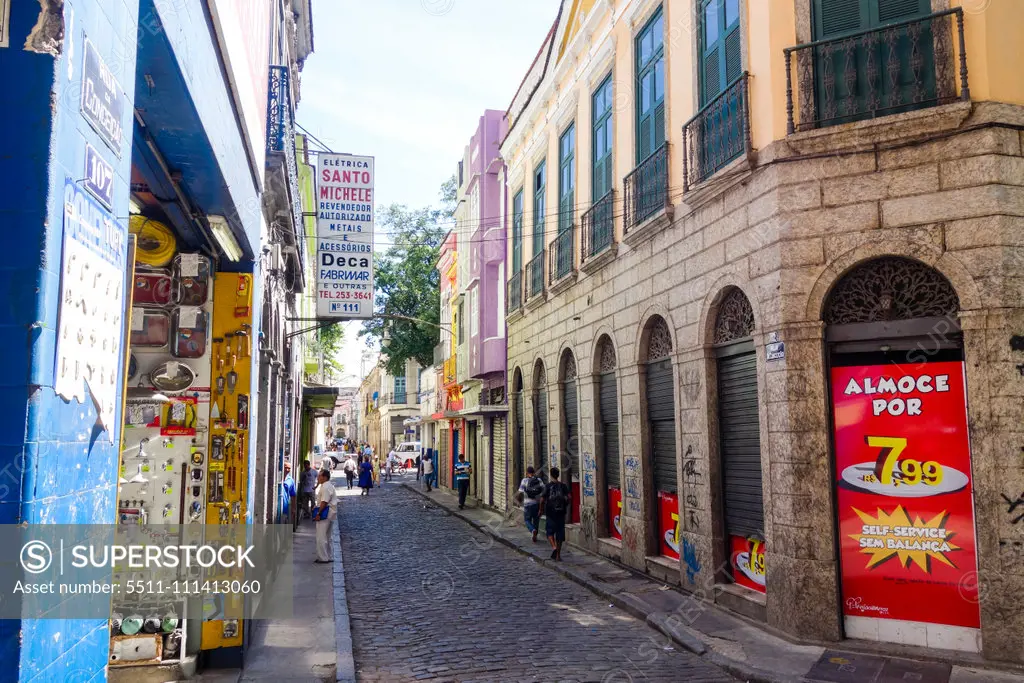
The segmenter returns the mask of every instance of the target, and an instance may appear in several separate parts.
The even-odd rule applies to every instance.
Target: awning
[[[304,385],[302,391],[302,402],[304,408],[319,411],[323,411],[328,415],[333,414],[336,400],[339,392],[339,388],[335,387],[316,385]]]

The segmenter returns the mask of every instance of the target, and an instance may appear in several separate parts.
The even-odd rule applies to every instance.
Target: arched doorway
[[[511,490],[515,492],[525,474],[525,460],[524,456],[525,440],[524,412],[523,405],[525,398],[523,391],[523,380],[521,368],[514,369],[512,387],[513,423],[512,446],[512,485]]]
[[[533,417],[534,433],[533,464],[540,470],[544,470],[549,440],[548,431],[548,403],[546,374],[543,361],[539,359],[535,362],[533,378]]]
[[[734,583],[759,592],[765,592],[765,542],[763,488],[756,354],[752,337],[755,325],[754,314],[750,302],[740,289],[734,287],[725,291],[718,307],[713,338],[717,372],[720,470],[722,486],[721,494],[726,550],[729,560],[729,575]]]
[[[604,483],[605,508],[607,512],[607,524],[608,536],[621,540],[621,528],[620,519],[622,507],[620,449],[619,446],[619,415],[615,349],[609,337],[604,335],[598,342],[597,351],[598,395],[597,399],[599,433],[597,443]]]
[[[658,554],[674,559],[679,559],[678,512],[678,492],[673,368],[671,357],[673,347],[670,330],[665,320],[655,315],[647,324],[643,338],[641,359],[644,382],[647,428],[647,479],[652,484],[654,513],[652,519],[657,520],[655,548]]]
[[[958,296],[945,276],[919,261],[900,257],[881,257],[855,266],[834,285],[823,308],[827,342],[842,605],[845,636],[905,644],[942,642],[944,648],[979,652],[981,644],[977,565],[970,442],[968,433],[966,385]]]
[[[560,367],[560,382],[561,386],[563,426],[562,435],[562,451],[565,455],[559,463],[565,470],[561,476],[562,481],[570,485],[572,494],[569,522],[575,524],[580,522],[581,481],[579,427],[579,413],[576,363],[572,352],[566,349],[562,356]]]

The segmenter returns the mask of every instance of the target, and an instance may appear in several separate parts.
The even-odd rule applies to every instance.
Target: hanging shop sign
[[[964,368],[961,362],[935,362],[910,366],[880,365],[833,368],[831,372],[844,612],[846,616],[901,620],[973,628],[979,628],[978,582],[971,578],[976,570],[976,542],[971,477],[970,443],[967,428]]]
[[[730,563],[734,582],[749,589],[762,593],[766,592],[765,542],[761,538],[738,535],[729,535],[730,553]]]
[[[87,37],[84,41],[84,59],[81,101],[81,111],[84,117],[115,154],[120,158],[123,146],[123,125],[124,101],[120,84],[107,66],[90,40]]]
[[[108,439],[112,441],[120,364],[122,356],[122,317],[124,310],[127,228],[105,208],[91,197],[70,178],[66,178],[64,188],[63,238],[54,391],[66,399],[84,401],[86,385],[97,410],[99,424],[106,430]]]
[[[317,192],[317,318],[368,318],[373,315],[374,299],[373,277],[374,185],[374,157],[343,154],[321,154],[318,161]]]
[[[679,560],[679,512],[678,498],[675,494],[659,491],[658,496],[659,545],[660,555]]]

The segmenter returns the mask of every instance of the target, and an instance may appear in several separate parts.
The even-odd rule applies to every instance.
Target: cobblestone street
[[[713,665],[669,643],[663,635],[572,582],[524,557],[433,506],[425,508],[423,499],[394,483],[372,491],[369,497],[345,495],[340,502],[339,521],[358,681],[587,681],[613,683],[648,681],[732,681],[731,677]]]

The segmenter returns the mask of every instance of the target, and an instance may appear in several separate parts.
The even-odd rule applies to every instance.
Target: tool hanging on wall
[[[232,341],[235,333],[226,333],[226,345],[230,359],[230,365],[231,369],[227,376],[227,388],[229,394],[234,394],[238,378],[238,374],[236,370],[237,355],[234,351]]]
[[[164,223],[136,214],[129,218],[129,232],[137,236],[135,255],[136,262],[148,266],[160,268],[169,264],[176,253],[176,239],[170,228]]]
[[[224,438],[221,436],[214,436],[211,441],[211,461],[215,461],[219,462],[224,460]]]
[[[241,324],[242,330],[235,334],[244,336],[245,346],[245,351],[244,356],[247,358],[251,357],[252,326],[246,323]]]
[[[238,399],[238,427],[241,429],[248,429],[249,423],[249,396],[244,394],[239,394]]]

